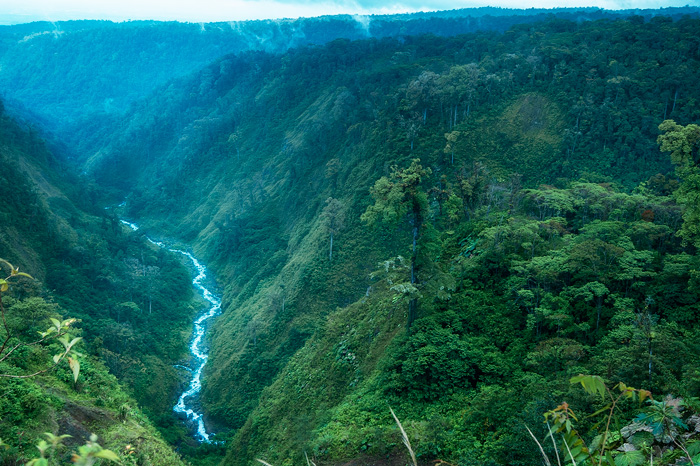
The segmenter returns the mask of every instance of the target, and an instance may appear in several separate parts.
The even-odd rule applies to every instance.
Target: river
[[[192,280],[192,284],[209,304],[208,309],[197,317],[194,323],[193,337],[189,347],[192,357],[190,367],[176,366],[188,370],[191,375],[189,386],[180,396],[173,409],[177,413],[185,415],[196,427],[196,436],[201,442],[210,443],[212,434],[207,432],[198,402],[199,395],[201,391],[201,375],[208,358],[208,351],[203,341],[206,329],[206,322],[221,313],[221,298],[204,285],[207,275],[207,269],[201,262],[190,253],[176,248],[171,248],[162,242],[154,240],[146,236],[147,240],[153,244],[174,253],[180,254],[187,257],[195,267],[197,274]],[[138,225],[124,220],[120,221],[135,231],[139,229]]]

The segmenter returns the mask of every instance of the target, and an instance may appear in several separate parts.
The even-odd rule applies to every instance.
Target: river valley
[[[191,377],[188,387],[178,398],[173,410],[187,419],[188,423],[192,423],[196,431],[196,437],[200,442],[209,443],[213,434],[206,429],[199,401],[199,396],[202,387],[201,378],[203,370],[208,358],[208,349],[204,341],[207,326],[211,319],[220,314],[221,306],[221,298],[211,290],[211,286],[206,284],[208,275],[206,267],[194,256],[189,252],[170,247],[163,242],[154,240],[146,236],[148,241],[159,247],[184,256],[190,261],[196,271],[196,275],[192,280],[192,285],[208,304],[207,308],[195,318],[192,340],[189,345],[191,356],[189,367],[178,365],[177,367],[187,370]],[[139,225],[122,219],[121,223],[135,231],[139,230]]]

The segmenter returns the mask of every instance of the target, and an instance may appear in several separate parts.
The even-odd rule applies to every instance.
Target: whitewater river
[[[207,277],[207,269],[190,253],[179,249],[171,248],[161,242],[145,237],[148,241],[166,250],[186,256],[191,261],[198,273],[192,280],[192,284],[209,304],[208,310],[197,317],[194,324],[193,338],[189,347],[193,357],[190,367],[184,367],[191,373],[191,380],[188,389],[182,393],[173,409],[177,413],[183,414],[196,425],[197,436],[200,441],[209,443],[212,434],[206,431],[202,413],[197,402],[202,387],[201,382],[201,375],[208,358],[207,350],[203,342],[207,321],[220,313],[221,305],[221,299],[203,284]],[[139,229],[138,225],[124,220],[120,221],[135,231]]]

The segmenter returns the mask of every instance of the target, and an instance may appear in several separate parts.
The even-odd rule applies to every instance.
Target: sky
[[[653,8],[690,5],[700,7],[700,0],[480,0],[262,0],[0,0],[0,23],[6,24],[45,20],[53,21],[76,19],[105,19],[117,21],[151,19],[199,22],[308,17],[337,14],[379,14],[456,9],[484,6],[497,6],[509,8],[543,8],[595,6],[608,9]]]

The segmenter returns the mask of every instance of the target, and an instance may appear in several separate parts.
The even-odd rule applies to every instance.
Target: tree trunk
[[[678,93],[678,89],[677,87],[674,96],[673,104],[671,112],[672,115],[675,109]]]
[[[331,231],[330,236],[330,244],[329,257],[329,261],[332,261],[333,245],[333,234]]]
[[[410,329],[413,323],[416,319],[417,313],[417,298],[414,298],[409,301],[408,319],[407,322],[407,328]]]
[[[411,284],[415,283],[415,266],[417,255],[417,245],[418,231],[418,227],[416,226],[413,231],[412,257],[411,262]]]
[[[420,222],[420,213],[414,209],[414,218],[416,223],[413,230],[412,256],[411,261],[411,274],[410,281],[412,285],[416,282],[416,274],[417,250],[417,242],[419,234]],[[417,298],[414,298],[409,301],[408,317],[407,322],[407,328],[409,329],[417,317]]]
[[[649,338],[648,341],[648,355],[649,353],[648,370],[649,381],[651,384],[652,372],[652,345],[651,338]]]

